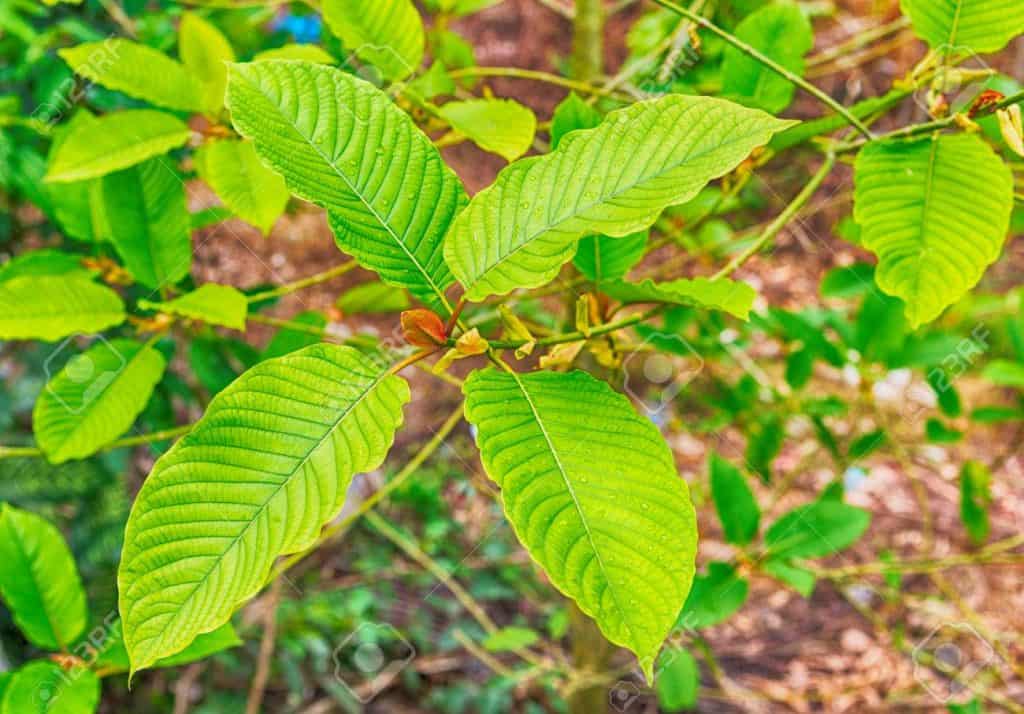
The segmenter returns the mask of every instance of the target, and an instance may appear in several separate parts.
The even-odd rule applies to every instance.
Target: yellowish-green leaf
[[[237,330],[244,330],[248,304],[245,295],[233,287],[212,283],[205,283],[196,290],[167,302],[153,302],[146,300],[139,300],[139,306],[144,309],[154,310]]]
[[[473,302],[518,288],[537,287],[551,280],[575,251],[577,239],[596,232],[616,238],[647,229],[667,207],[689,201],[710,181],[731,171],[775,133],[792,125],[761,112],[715,98],[672,95],[639,103],[609,114],[596,129],[572,132],[561,141],[557,150],[544,156],[519,160],[502,170],[494,184],[477,194],[455,221],[444,243],[445,261],[466,289],[466,297]]]
[[[915,33],[933,48],[972,53],[984,53],[997,52],[1005,47],[1010,40],[1024,32],[1024,4],[1017,0],[901,0],[901,9],[911,20]]]
[[[497,154],[511,162],[523,155],[531,147],[536,129],[536,117],[530,109],[512,100],[504,99],[473,99],[473,100],[449,102],[440,107],[439,112],[457,133],[464,135],[483,149]]]
[[[667,444],[653,423],[637,414],[626,398],[584,372],[513,374],[490,369],[473,373],[464,385],[467,419],[478,428],[477,440],[487,474],[500,486],[503,507],[520,541],[554,584],[592,617],[609,640],[634,651],[650,680],[655,658],[685,601],[694,573],[697,536],[695,515],[685,482],[679,475]]]
[[[94,178],[126,168],[184,145],[192,135],[189,127],[172,115],[160,111],[142,109],[124,111],[103,116],[93,122],[82,124],[69,133],[50,163],[45,180],[51,182],[71,182]]]
[[[133,672],[184,650],[198,635],[220,628],[240,605],[261,590],[277,557],[305,549],[314,543],[322,527],[340,512],[352,477],[380,466],[402,421],[402,407],[410,398],[408,385],[382,365],[349,347],[321,344],[257,364],[216,396],[194,429],[160,458],[143,485],[129,516],[118,577],[119,607]]]
[[[858,156],[855,169],[855,217],[862,229],[861,244],[878,256],[877,283],[883,291],[906,302],[906,316],[914,328],[931,321],[978,283],[987,267],[997,260],[1008,233],[1013,203],[1013,178],[1010,170],[990,147],[974,134],[940,135],[910,142],[878,142],[867,145]]]
[[[228,103],[234,124],[241,134],[252,139],[261,158],[284,177],[293,194],[327,208],[338,246],[390,284],[406,288],[437,311],[446,305],[445,291],[454,280],[443,258],[443,239],[453,218],[466,202],[465,192],[457,176],[446,166],[428,137],[381,90],[344,72],[321,65],[291,61],[273,61],[233,66],[229,74]]]
[[[151,47],[124,38],[109,38],[102,41],[85,43],[69,48],[61,49],[58,53],[78,75],[103,86],[162,107],[183,111],[200,111],[204,108],[202,84],[182,64]]]
[[[105,286],[94,283],[88,275],[75,273],[67,275],[21,276],[0,283],[0,339],[39,339],[51,342],[76,333],[91,334],[121,323],[125,318],[124,305],[117,293]]]
[[[615,238],[604,236],[586,236],[579,241],[577,251],[573,261],[582,274],[592,281],[599,282],[621,278],[643,258],[646,250],[648,234],[645,230],[625,237]]]
[[[281,47],[265,50],[258,53],[253,57],[253,61],[278,60],[299,60],[313,63],[333,65],[337,64],[337,60],[325,50],[318,45],[306,44],[288,44]]]
[[[602,292],[624,303],[661,303],[693,306],[724,311],[746,321],[756,296],[756,291],[747,283],[726,279],[712,280],[705,278],[694,278],[657,283],[649,279],[636,283],[621,281],[610,281],[601,283],[600,288]]]
[[[202,81],[202,102],[206,112],[212,115],[218,114],[223,107],[227,78],[227,63],[236,61],[235,54],[227,38],[212,24],[201,16],[187,11],[182,18],[179,30],[179,51],[182,61],[187,69]]]
[[[273,225],[282,214],[289,199],[289,192],[284,179],[262,163],[252,143],[247,141],[223,140],[204,144],[195,155],[196,169],[200,177],[209,184],[229,209],[244,220],[256,226],[264,234],[269,233]]]
[[[412,0],[325,0],[322,6],[325,21],[333,33],[340,37],[347,49],[353,52],[362,60],[370,63],[380,71],[385,79],[393,81],[403,79],[414,73],[422,63],[425,44],[425,35],[422,21]]]
[[[126,432],[146,405],[166,366],[165,358],[152,347],[126,339],[98,340],[86,351],[76,355],[49,381],[37,400],[33,412],[33,431],[38,444],[51,464],[88,457]]]

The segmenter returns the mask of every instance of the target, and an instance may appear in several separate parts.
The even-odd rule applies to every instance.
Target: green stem
[[[835,164],[836,159],[834,154],[829,154],[821,167],[804,188],[783,211],[746,250],[736,256],[723,268],[712,276],[713,280],[721,279],[729,276],[744,263],[778,235],[781,230],[791,221],[810,199],[822,184],[831,171]]]
[[[247,296],[247,301],[251,304],[283,296],[310,286],[321,283],[344,274],[357,267],[356,261],[352,260],[317,274],[285,284],[269,290]]]
[[[575,11],[573,21],[573,43],[571,61],[572,75],[577,79],[590,82],[602,75],[604,44],[603,40],[604,20],[603,0],[575,0]]]
[[[654,0],[655,3],[684,17],[699,26],[717,35],[726,42],[807,92],[840,115],[852,126],[865,137],[869,139],[873,138],[871,131],[854,115],[844,106],[803,78],[779,64],[755,48],[700,15],[669,0]]]
[[[589,82],[570,79],[542,71],[508,67],[470,67],[451,71],[449,75],[452,79],[483,77],[500,77],[522,79],[542,82],[574,90],[588,95],[611,96],[616,94],[613,89],[599,87]]]
[[[100,448],[98,452],[104,452],[122,448],[162,441],[179,437],[187,433],[192,429],[193,425],[188,424],[150,433],[119,439],[111,442]],[[18,457],[36,457],[44,455],[42,450],[37,447],[8,447],[0,446],[0,459]]]
[[[662,305],[641,313],[637,313],[621,320],[594,327],[586,333],[579,331],[568,332],[534,341],[534,345],[542,347],[589,339],[607,334],[641,323],[660,313],[666,307]],[[498,350],[516,349],[528,343],[524,340],[514,340],[512,341],[488,341],[491,347]],[[454,346],[454,340],[449,340],[449,346]]]
[[[367,522],[375,529],[435,577],[447,588],[488,634],[492,634],[498,631],[498,627],[483,608],[461,584],[442,566],[427,554],[414,542],[408,538],[376,512],[371,511],[365,514]]]

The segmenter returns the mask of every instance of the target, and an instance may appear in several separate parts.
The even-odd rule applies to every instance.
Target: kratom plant
[[[225,33],[201,14],[184,12],[177,29],[177,57],[129,38],[91,40],[58,51],[82,82],[138,100],[114,112],[57,106],[6,122],[50,139],[44,166],[20,157],[3,183],[30,197],[70,240],[63,247],[21,252],[0,269],[0,339],[59,343],[78,335],[96,335],[90,346],[52,375],[33,407],[34,446],[0,448],[0,459],[42,454],[51,465],[84,459],[118,447],[177,440],[155,461],[130,509],[117,575],[118,611],[93,630],[74,561],[54,525],[8,505],[0,516],[0,594],[29,642],[59,657],[31,663],[0,681],[2,712],[96,710],[101,676],[190,662],[239,643],[230,619],[241,607],[336,532],[352,478],[384,464],[413,395],[405,376],[412,367],[461,386],[465,402],[444,424],[430,450],[465,416],[514,534],[551,583],[613,643],[629,650],[668,711],[694,705],[697,663],[671,636],[721,623],[743,605],[754,569],[809,595],[817,577],[807,562],[849,547],[868,529],[870,513],[844,502],[841,482],[765,526],[745,470],[769,483],[791,409],[807,415],[837,464],[849,466],[886,442],[884,429],[840,441],[825,423],[830,404],[812,399],[745,416],[750,435],[744,469],[713,452],[709,461],[710,495],[726,539],[741,556],[695,575],[698,533],[694,506],[645,390],[614,382],[641,337],[644,349],[686,359],[690,342],[676,337],[696,325],[699,342],[722,325],[746,335],[758,292],[732,275],[792,223],[841,163],[853,165],[855,240],[878,260],[833,272],[823,282],[823,294],[864,300],[857,317],[799,314],[768,305],[752,321],[787,345],[786,382],[798,394],[820,360],[840,369],[854,364],[932,368],[948,352],[917,332],[964,298],[1001,254],[1018,190],[1008,160],[1024,152],[1019,105],[1024,93],[975,92],[960,106],[942,102],[954,87],[989,80],[956,69],[966,52],[995,53],[1024,31],[1024,3],[903,1],[904,13],[932,52],[889,94],[846,107],[802,78],[814,30],[798,4],[769,2],[734,24],[666,0],[630,34],[635,76],[651,80],[641,101],[579,76],[547,125],[514,100],[470,94],[487,69],[458,65],[458,40],[446,21],[495,3],[436,0],[429,32],[410,0],[323,1],[323,19],[347,53],[296,44],[237,53]],[[344,262],[308,279],[256,291],[192,280],[193,230],[233,214],[267,234],[295,198],[323,209]],[[682,217],[699,241],[773,157],[807,150],[820,152],[817,169],[777,215],[715,271],[684,279],[630,279],[646,254],[674,240],[648,235]],[[338,344],[317,312],[282,321],[261,314],[276,298],[343,274],[357,265],[380,278],[341,296],[341,310],[388,312],[402,340]],[[126,436],[170,372],[174,340],[188,342],[192,368],[213,396],[197,422]],[[467,140],[509,162],[490,186],[470,197],[438,148]],[[964,523],[975,542],[987,539],[988,478],[983,464],[968,464],[962,478]],[[870,128],[910,95],[929,98],[930,119],[882,133]],[[218,336],[252,323],[282,327],[262,355]],[[190,214],[184,180],[194,172],[223,201],[223,213]],[[534,633],[507,628],[489,632],[488,649],[531,655]],[[787,109],[800,89],[820,101],[829,114],[803,123],[774,116]],[[993,382],[1024,389],[1021,360],[1003,359],[986,367]],[[942,370],[928,374],[946,417],[960,416],[959,401]],[[563,297],[566,314],[539,320],[524,295]],[[699,91],[704,49],[721,80],[717,97]],[[245,371],[215,375],[211,354],[226,350]],[[714,408],[747,402],[753,384],[740,382]],[[958,432],[936,417],[927,423],[932,440],[956,439]],[[1022,408],[994,407],[979,419],[1021,420]],[[699,352],[707,359],[724,344],[712,338]],[[16,155],[5,134],[0,154]],[[420,456],[395,479],[412,476]]]

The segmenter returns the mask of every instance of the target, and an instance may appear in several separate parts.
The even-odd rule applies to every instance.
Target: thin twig
[[[258,293],[247,296],[247,301],[251,304],[283,296],[307,287],[321,283],[346,273],[357,267],[356,261],[352,260],[317,274],[304,278]]]
[[[821,167],[804,188],[785,209],[746,250],[736,256],[724,267],[714,275],[712,279],[721,279],[729,276],[752,256],[758,252],[767,244],[792,220],[819,188],[831,171],[835,164],[835,154],[829,154]]]
[[[697,25],[717,35],[726,42],[807,92],[840,115],[867,139],[873,139],[873,134],[861,121],[839,102],[798,75],[779,64],[755,48],[700,15],[669,0],[654,0],[655,3],[688,19]]]
[[[256,671],[249,692],[245,714],[259,714],[270,673],[276,637],[276,623],[277,609],[280,599],[284,579],[278,579],[272,583],[265,601],[264,628],[259,651]]]
[[[109,443],[99,449],[98,452],[104,452],[122,448],[172,439],[179,437],[187,433],[193,428],[194,424],[188,424],[155,432],[119,439]],[[43,455],[43,451],[37,447],[8,447],[0,446],[0,459],[18,457],[37,457]]]

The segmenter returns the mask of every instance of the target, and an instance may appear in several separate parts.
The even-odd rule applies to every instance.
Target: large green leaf
[[[3,693],[1,712],[5,714],[93,714],[98,706],[100,697],[100,680],[92,671],[79,666],[66,670],[56,663],[48,660],[38,660],[29,663],[15,673]]]
[[[97,177],[131,166],[185,144],[192,134],[188,126],[172,115],[155,110],[139,109],[109,114],[78,126],[68,134],[50,163],[45,180],[49,182],[74,182]]]
[[[348,49],[356,53],[359,58],[374,65],[389,80],[400,80],[414,73],[424,59],[425,35],[421,18],[411,0],[325,0],[322,6],[325,20],[332,32],[340,37]]]
[[[979,282],[986,268],[998,258],[1008,231],[1013,202],[1013,178],[1010,170],[987,144],[975,135],[959,134],[938,136],[910,142],[889,141],[870,144],[860,152],[855,169],[855,218],[862,228],[861,243],[878,256],[877,283],[882,290],[906,302],[906,316],[914,328],[932,320]]]
[[[124,38],[109,38],[102,41],[84,43],[71,48],[61,49],[58,53],[77,74],[100,85],[166,108],[183,111],[200,111],[204,108],[202,84],[183,65],[151,47]]]
[[[901,9],[911,20],[915,33],[935,49],[949,48],[978,53],[996,52],[1004,48],[1009,41],[1024,32],[1024,4],[1017,0],[901,0]]]
[[[37,442],[52,464],[89,456],[125,432],[146,405],[166,366],[165,358],[154,348],[126,339],[110,341],[99,340],[88,350],[73,357],[58,374],[49,381],[37,400],[33,412],[33,429]]]
[[[500,485],[503,507],[519,538],[556,587],[577,602],[582,611],[594,618],[608,640],[634,650],[649,679],[655,657],[684,603],[693,577],[697,537],[695,517],[685,482],[678,475],[671,452],[653,423],[637,415],[626,398],[584,372],[515,374],[490,370],[474,372],[465,384],[467,419],[479,429],[477,438],[486,472]]]
[[[234,62],[236,58],[230,43],[217,27],[199,15],[187,11],[182,17],[179,30],[179,50],[182,61],[187,69],[199,78],[202,84],[202,104],[206,112],[212,115],[218,114],[223,106],[227,79],[227,63]]]
[[[452,220],[467,200],[459,179],[448,169],[429,139],[386,96],[370,84],[335,69],[304,62],[274,61],[232,66],[229,76],[228,103],[237,130],[255,141],[256,150],[267,164],[284,176],[293,193],[326,208],[339,246],[389,283],[406,288],[432,306],[445,305],[444,291],[454,281],[442,254],[444,236]]]
[[[513,161],[523,155],[531,147],[536,129],[536,117],[530,109],[512,100],[490,98],[448,102],[439,108],[439,113],[452,127],[456,132],[467,137],[483,149],[497,154],[509,161]]]
[[[148,288],[155,290],[174,285],[190,273],[192,258],[192,246],[190,238],[190,221],[184,185],[172,167],[160,158],[154,158],[103,177],[101,183],[104,216],[107,221],[111,241],[133,277]]]
[[[803,76],[804,71],[804,56],[812,49],[814,42],[812,27],[800,7],[790,2],[777,2],[765,6],[746,17],[737,27],[735,33],[739,38],[795,74]],[[730,45],[726,48],[722,68],[722,92],[725,96],[772,113],[780,112],[789,106],[795,94],[795,85],[747,54]]]
[[[636,283],[632,283],[619,280],[603,282],[600,286],[601,291],[612,297],[625,303],[643,303],[648,302],[685,305],[721,310],[747,321],[757,292],[745,282],[722,279],[693,278],[657,283],[649,279]]]
[[[252,143],[246,141],[224,140],[205,144],[195,153],[195,166],[200,177],[209,184],[229,209],[244,220],[254,225],[266,235],[284,210],[289,198],[288,189],[283,178],[263,165]]]
[[[38,339],[54,341],[75,333],[94,333],[121,323],[125,318],[124,305],[117,293],[105,286],[96,283],[85,273],[72,273],[65,275],[23,275],[0,283],[0,339]]]
[[[757,147],[767,142],[774,133],[792,125],[764,113],[714,98],[672,95],[659,99],[641,102],[608,115],[596,129],[572,132],[561,141],[557,150],[544,156],[517,161],[502,171],[493,185],[477,194],[455,221],[445,243],[444,254],[449,266],[465,287],[467,299],[477,301],[521,287],[536,287],[549,281],[575,252],[577,238],[596,232],[619,238],[649,227],[666,207],[686,202],[710,181],[731,171]]]
[[[211,283],[205,283],[196,290],[166,302],[139,301],[139,307],[231,328],[237,330],[244,330],[248,306],[246,296],[234,287]]]
[[[74,560],[62,536],[55,526],[37,515],[3,504],[0,508],[0,594],[22,633],[35,645],[46,650],[56,650],[73,645],[86,628],[88,615],[85,595]]]
[[[383,460],[402,419],[402,406],[410,397],[406,382],[352,348],[320,344],[256,365],[216,396],[195,429],[160,458],[140,491],[129,518],[118,579],[125,640],[134,672],[182,650],[200,634],[221,627],[239,605],[260,590],[276,557],[304,549],[314,542],[322,526],[340,512],[352,475],[377,468]]]

